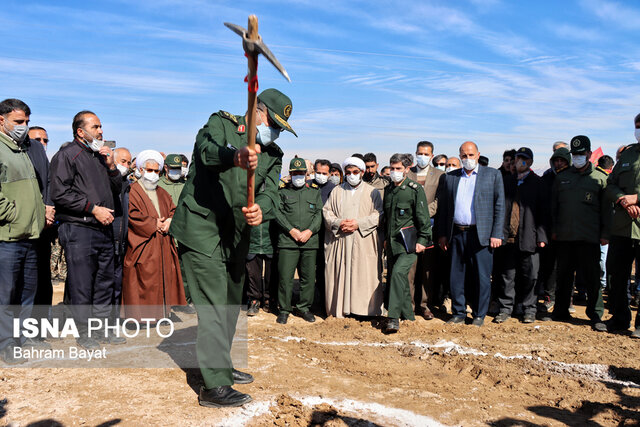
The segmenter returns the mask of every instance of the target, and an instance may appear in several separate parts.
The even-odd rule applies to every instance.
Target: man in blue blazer
[[[464,323],[466,316],[466,303],[469,299],[473,312],[473,325],[482,326],[487,312],[490,299],[493,250],[501,246],[504,235],[503,223],[505,214],[503,181],[500,172],[495,169],[478,165],[479,154],[477,145],[473,142],[467,141],[460,148],[459,152],[463,168],[451,172],[442,176],[439,190],[437,218],[435,226],[439,247],[445,251],[450,251],[451,257],[450,282],[453,316],[448,323]],[[465,294],[465,281],[468,285]]]

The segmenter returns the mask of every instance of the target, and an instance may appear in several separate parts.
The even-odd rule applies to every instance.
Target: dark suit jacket
[[[508,237],[510,230],[510,222],[514,201],[517,201],[519,208],[519,223],[516,243],[520,251],[534,253],[538,242],[548,243],[547,230],[547,213],[549,209],[549,198],[550,192],[548,192],[542,179],[531,170],[520,186],[517,185],[517,176],[513,175],[505,176],[505,216],[504,231],[505,241]]]
[[[504,227],[505,203],[503,183],[501,174],[498,170],[488,167],[478,166],[473,203],[476,219],[476,228],[481,246],[489,246],[491,238],[504,239]],[[435,226],[437,237],[446,237],[451,241],[454,225],[453,220],[455,209],[455,201],[461,174],[466,172],[462,168],[441,176],[441,181],[438,188],[438,214]]]

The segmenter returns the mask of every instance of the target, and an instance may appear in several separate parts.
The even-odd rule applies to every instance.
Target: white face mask
[[[118,169],[122,176],[126,176],[128,174],[129,170],[127,167],[121,164],[117,164],[116,167]]]
[[[419,168],[423,169],[427,167],[428,166],[431,159],[431,156],[425,155],[417,155],[416,157],[416,161]]]
[[[142,180],[141,180],[143,185],[147,190],[151,191],[156,189],[158,181],[159,181],[159,174],[154,172],[149,173],[145,171]]]
[[[580,169],[586,165],[587,163],[587,156],[585,155],[579,155],[573,154],[572,157],[572,162],[574,166],[578,169]]]
[[[305,175],[296,175],[291,177],[291,181],[294,186],[298,188],[302,187],[305,183],[306,179]]]
[[[436,165],[436,169],[443,171],[447,170],[446,169],[446,166],[442,165],[438,165],[437,167]]]
[[[359,185],[361,181],[361,174],[348,174],[346,178],[347,182],[353,187],[355,187]]]
[[[340,184],[340,177],[336,175],[333,175],[329,177],[328,180],[330,182],[337,186],[338,185]]]
[[[466,158],[461,160],[462,164],[463,168],[469,171],[474,170],[477,166],[478,164],[476,159],[475,159]]]
[[[445,172],[448,173],[453,171],[458,169],[460,169],[452,166],[448,166],[450,167],[446,167]]]
[[[272,127],[267,126],[263,123],[257,126],[256,141],[266,146],[273,142],[278,138],[280,133],[280,129],[276,129]]]
[[[101,149],[104,144],[104,140],[100,140],[95,137],[91,136],[91,134],[85,130],[86,129],[81,128],[85,133],[85,134],[90,136],[92,137],[92,141],[88,142],[86,138],[83,138],[85,143],[87,144],[92,151],[97,152]]]
[[[640,129],[635,129],[635,132],[634,132],[636,140],[639,142],[640,142]]]
[[[183,167],[185,166],[181,167],[181,172],[182,176],[186,178],[188,173],[188,167]]]
[[[142,174],[139,169],[135,169],[134,172],[134,176],[138,179],[140,179],[142,176]]]
[[[328,179],[328,177],[327,175],[319,174],[315,174],[315,180],[319,185],[323,185],[327,183]]]
[[[169,169],[167,173],[167,177],[171,180],[173,181],[177,181],[182,177],[182,173],[181,169]]]
[[[402,181],[404,178],[404,173],[400,171],[391,171],[390,173],[390,177],[393,182],[396,183],[402,182]]]
[[[315,178],[315,174],[309,174],[308,178],[306,179],[310,180],[314,180]]]

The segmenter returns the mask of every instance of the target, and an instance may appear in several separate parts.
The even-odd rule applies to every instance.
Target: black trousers
[[[112,297],[112,302],[113,306],[112,313],[112,318],[116,319],[120,317],[120,311],[122,295],[123,275],[123,269],[124,255],[115,255],[114,258],[114,287]]]
[[[261,254],[251,254],[252,258],[246,261],[247,289],[247,297],[248,301],[256,300],[269,303],[277,301],[277,288],[278,284],[277,275],[277,269],[273,262],[273,256]]]
[[[86,333],[87,322],[89,317],[107,319],[111,312],[115,286],[114,263],[114,246],[112,228],[97,229],[69,223],[63,223],[59,228],[59,239],[64,250],[67,264],[66,298],[71,305],[71,311],[81,334]]]
[[[538,280],[542,287],[542,292],[544,297],[549,297],[550,301],[555,301],[557,266],[557,260],[556,247],[555,243],[550,243],[543,248],[539,249],[540,259],[540,267],[538,276]]]
[[[537,296],[534,290],[538,273],[539,265],[538,253],[525,252],[521,251],[512,243],[508,243],[495,252],[494,257],[495,268],[499,277],[498,299],[500,306],[500,312],[511,314],[516,303],[522,303],[524,314],[535,314],[537,309]]]
[[[640,256],[640,241],[626,237],[616,236],[612,236],[609,245],[607,260],[607,271],[610,276],[609,310],[612,315],[611,322],[624,328],[629,326],[632,316],[629,304],[628,283],[631,271],[633,261]],[[635,326],[640,327],[640,307],[635,320]]]
[[[34,302],[34,308],[31,316],[38,318],[49,318],[51,309],[53,293],[53,289],[51,277],[51,247],[57,236],[57,228],[49,228],[44,230],[35,245],[37,257],[37,264],[38,276],[37,287]]]
[[[580,241],[555,242],[557,249],[557,280],[556,299],[553,314],[555,318],[569,317],[569,309],[573,289],[574,277],[577,277],[579,272],[584,281],[587,295],[587,303],[586,314],[592,322],[600,322],[604,313],[604,307],[600,279],[600,244]]]

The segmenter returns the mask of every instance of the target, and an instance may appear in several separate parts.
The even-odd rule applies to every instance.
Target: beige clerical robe
[[[383,204],[379,191],[363,181],[355,190],[346,182],[333,189],[323,208],[323,217],[326,225],[325,238],[325,290],[327,314],[338,318],[351,314],[366,316],[378,316],[382,314],[383,292],[381,277],[382,269],[381,257],[382,241],[378,232],[379,219],[383,213]],[[340,223],[346,219],[356,219],[359,229],[352,233],[344,233],[340,231]]]

